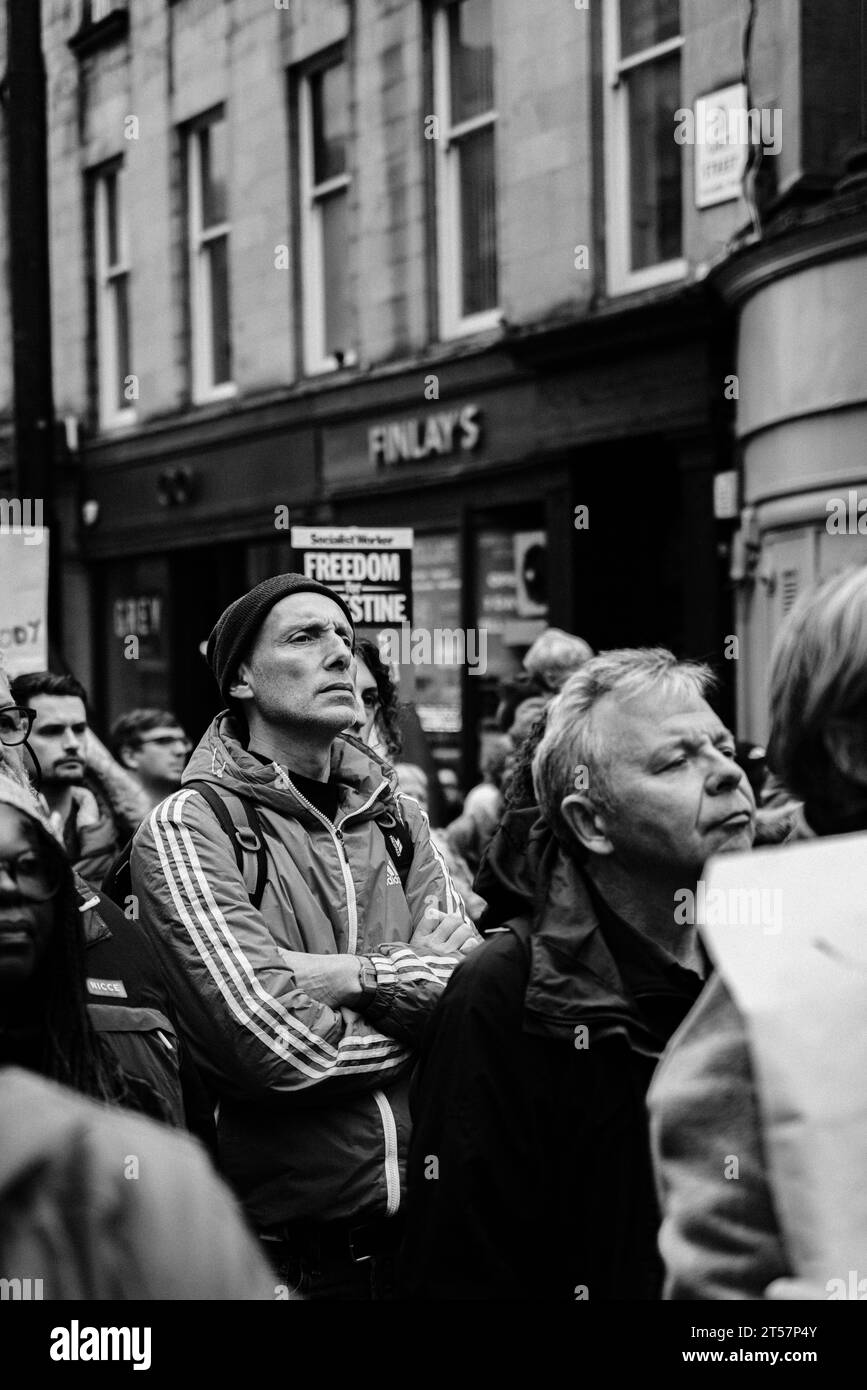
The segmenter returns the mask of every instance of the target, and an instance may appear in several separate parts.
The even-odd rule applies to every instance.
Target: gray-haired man
[[[735,742],[705,699],[711,672],[655,649],[612,651],[589,661],[568,680],[549,712],[547,730],[533,760],[534,782],[541,813],[522,865],[503,855],[500,874],[513,894],[523,889],[526,910],[454,974],[425,1037],[418,1077],[408,1175],[408,1232],[403,1254],[404,1289],[411,1298],[649,1299],[659,1297],[661,1274],[656,1248],[657,1217],[643,1097],[660,1053],[700,991],[706,967],[686,902],[709,854],[751,846],[755,809],[749,784],[734,759]],[[498,864],[495,839],[488,866]]]

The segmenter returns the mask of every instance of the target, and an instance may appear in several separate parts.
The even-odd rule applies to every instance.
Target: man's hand
[[[420,955],[427,954],[438,955],[465,954],[483,943],[478,934],[458,913],[446,914],[430,905],[425,911],[424,917],[415,930],[408,944]]]
[[[82,786],[74,786],[72,790],[72,799],[74,808],[76,829],[81,830],[96,825],[103,818],[96,798],[89,788]]]
[[[362,997],[359,975],[359,958],[354,955],[317,954],[291,951],[279,948],[279,953],[292,972],[298,988],[312,998],[335,1010],[339,1010],[344,1005],[353,1007]]]

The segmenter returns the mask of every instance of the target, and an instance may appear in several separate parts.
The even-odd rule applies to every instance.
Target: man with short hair
[[[111,727],[109,742],[114,757],[139,782],[151,810],[181,785],[181,777],[191,745],[176,716],[169,711],[152,708],[142,708],[133,710],[119,717]]]
[[[210,635],[206,654],[228,708],[212,722],[184,773],[182,788],[155,809],[135,837],[131,861],[132,887],[174,989],[181,1027],[219,1102],[218,1133],[222,1163],[285,1281],[314,1297],[368,1298],[388,1295],[389,1253],[397,1246],[408,1130],[407,1081],[421,1032],[461,952],[479,942],[417,804],[397,793],[394,774],[345,731],[356,719],[353,622],[343,598],[319,582],[291,572],[265,581],[227,608]],[[240,839],[253,859],[262,836],[267,852],[267,875],[260,900],[215,813],[196,786],[201,782],[234,801]],[[254,808],[260,830],[243,825],[244,805]]]
[[[93,887],[100,886],[117,852],[119,839],[114,820],[87,783],[88,751],[88,721],[85,689],[72,675],[57,675],[45,671],[19,675],[11,683],[12,697],[17,704],[30,708],[37,715],[28,740],[38,763],[41,790],[53,819],[60,830],[66,850],[77,871]]]
[[[511,858],[500,867],[511,900],[524,907],[455,973],[425,1036],[413,1103],[414,1130],[408,1167],[408,1232],[402,1257],[404,1290],[411,1299],[657,1299],[662,1281],[656,1242],[657,1217],[643,1097],[659,1055],[701,990],[706,967],[693,924],[677,911],[711,853],[750,847],[756,810],[749,783],[735,760],[735,741],[706,701],[711,672],[660,649],[610,651],[585,663],[549,707],[547,727],[532,764],[540,814],[522,863]]]

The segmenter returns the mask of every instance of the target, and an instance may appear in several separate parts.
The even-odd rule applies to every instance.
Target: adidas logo
[[[386,882],[387,886],[395,885],[400,886],[400,878],[396,870],[390,860],[387,863],[387,871]]]

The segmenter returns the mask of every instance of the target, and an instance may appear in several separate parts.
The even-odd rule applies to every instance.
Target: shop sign
[[[291,527],[291,545],[296,554],[296,568],[307,577],[328,585],[345,599],[355,624],[380,627],[412,622],[412,560],[413,528],[363,528],[351,527]]]
[[[47,531],[41,531],[44,544],[32,544],[26,531],[9,531],[0,537],[0,654],[6,674],[11,679],[18,675],[46,669],[48,665],[47,628],[48,552]]]
[[[406,461],[421,460],[435,455],[444,456],[475,449],[481,440],[481,411],[477,404],[468,404],[462,408],[433,412],[424,416],[388,421],[371,426],[368,430],[368,459],[376,467],[393,466]]]

